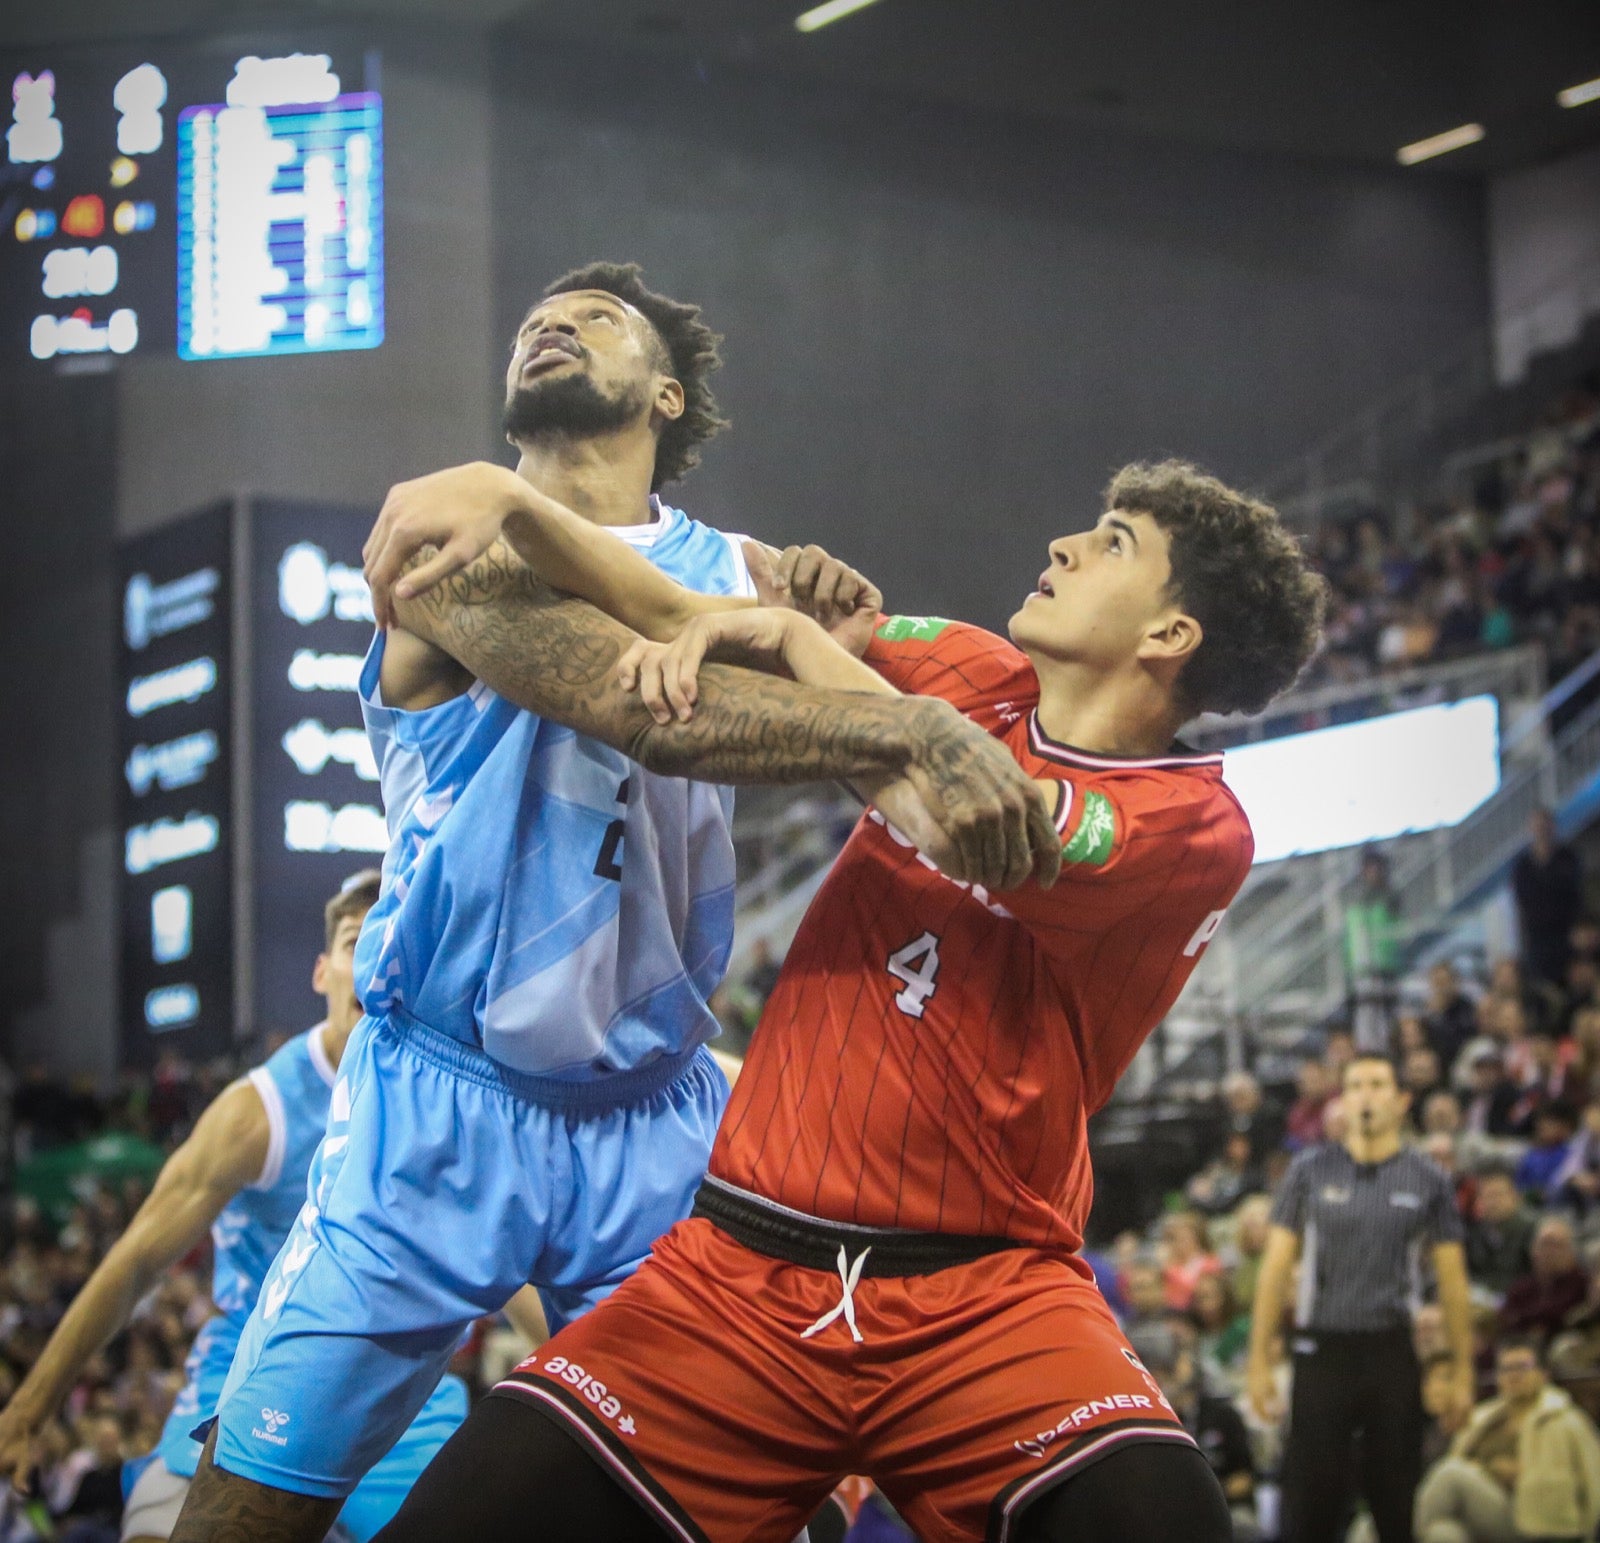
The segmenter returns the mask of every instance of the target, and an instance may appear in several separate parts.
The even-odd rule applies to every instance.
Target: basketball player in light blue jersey
[[[128,1541],[168,1539],[202,1450],[189,1431],[214,1410],[241,1331],[267,1271],[304,1202],[306,1173],[323,1131],[340,1058],[360,1012],[353,990],[352,956],[362,922],[378,895],[379,875],[371,870],[354,876],[326,905],[327,950],[317,959],[312,983],[327,1002],[327,1020],[295,1038],[219,1095],[163,1169],[151,1195],[70,1307],[28,1376],[0,1417],[0,1464],[20,1488],[34,1460],[36,1439],[94,1354],[127,1323],[141,1297],[210,1231],[215,1255],[212,1295],[216,1312],[200,1329],[185,1366],[186,1377],[155,1453],[124,1475],[133,1481],[122,1523]],[[466,1391],[458,1378],[445,1377],[394,1449],[372,1470],[345,1506],[339,1529],[358,1543],[373,1536],[395,1512],[412,1482],[466,1413]],[[538,1333],[536,1302],[518,1304],[519,1321]]]
[[[299,1221],[268,1275],[225,1387],[209,1455],[193,1483],[173,1542],[318,1540],[349,1490],[422,1406],[464,1324],[534,1282],[553,1330],[608,1295],[690,1207],[727,1094],[706,1042],[717,1030],[707,1004],[731,949],[735,873],[727,783],[877,777],[900,825],[931,818],[971,855],[972,877],[994,883],[1059,860],[1059,841],[1011,757],[944,704],[817,690],[738,670],[709,669],[692,723],[660,726],[615,677],[615,663],[636,634],[583,601],[558,597],[563,532],[605,544],[617,565],[659,583],[672,613],[618,612],[658,637],[676,633],[683,586],[740,605],[754,592],[740,541],[693,521],[658,497],[721,424],[706,382],[717,344],[696,310],[647,291],[636,268],[598,265],[560,279],[519,328],[507,377],[506,430],[522,454],[518,468],[462,467],[397,489],[390,502],[474,528],[443,582],[432,583],[424,552],[408,586],[374,585],[379,627],[361,678],[363,707],[379,767],[391,844],[354,965],[365,1016],[351,1039]]]

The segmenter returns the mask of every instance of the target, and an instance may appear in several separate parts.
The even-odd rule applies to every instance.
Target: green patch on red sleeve
[[[949,619],[934,617],[917,617],[896,615],[883,618],[877,629],[878,636],[889,642],[912,640],[932,641],[953,623]]]
[[[1070,863],[1094,866],[1103,866],[1112,855],[1117,835],[1116,809],[1105,795],[1092,789],[1083,792],[1063,848],[1064,859]]]

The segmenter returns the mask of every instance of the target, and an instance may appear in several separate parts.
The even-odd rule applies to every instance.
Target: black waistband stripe
[[[691,1215],[707,1220],[745,1247],[758,1253],[832,1275],[836,1273],[840,1247],[852,1261],[869,1249],[860,1273],[864,1277],[888,1278],[926,1275],[1021,1245],[1006,1237],[914,1232],[834,1223],[791,1210],[710,1178],[698,1190]]]

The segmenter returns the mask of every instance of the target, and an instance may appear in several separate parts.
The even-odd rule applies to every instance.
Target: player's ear
[[[327,982],[328,958],[327,953],[319,953],[313,969],[311,983],[314,991],[321,996],[326,994]]]
[[[685,409],[685,393],[680,382],[669,376],[659,376],[656,382],[656,388],[652,404],[654,415],[668,422],[674,421],[681,417]]]
[[[1185,612],[1174,608],[1164,612],[1152,623],[1138,649],[1138,657],[1148,662],[1187,663],[1203,641],[1203,631],[1197,619]]]

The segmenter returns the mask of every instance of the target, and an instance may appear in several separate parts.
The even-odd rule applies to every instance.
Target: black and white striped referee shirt
[[[1329,1143],[1300,1153],[1290,1165],[1273,1203],[1272,1222],[1295,1231],[1301,1238],[1300,1281],[1295,1314],[1295,1327],[1314,1332],[1378,1331],[1408,1326],[1420,1293],[1422,1250],[1442,1242],[1460,1241],[1464,1235],[1450,1178],[1429,1158],[1407,1147],[1380,1163],[1358,1163],[1341,1143]]]

